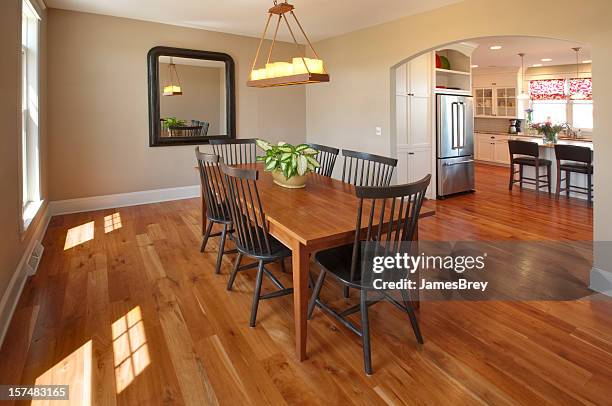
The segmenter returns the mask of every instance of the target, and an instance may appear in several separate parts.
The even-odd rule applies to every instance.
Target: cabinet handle
[[[414,152],[408,152],[408,155],[414,155]]]
[[[495,139],[495,137],[493,136],[490,137],[491,139]]]

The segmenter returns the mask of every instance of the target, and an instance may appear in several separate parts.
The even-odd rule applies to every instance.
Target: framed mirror
[[[236,138],[234,61],[230,55],[223,53],[166,47],[153,47],[148,54],[149,120],[149,143],[150,147],[179,145],[206,144],[212,139],[221,139]]]

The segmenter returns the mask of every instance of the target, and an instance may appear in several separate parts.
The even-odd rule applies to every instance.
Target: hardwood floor
[[[217,238],[211,238],[205,254],[199,254],[200,231],[199,201],[194,199],[53,217],[44,240],[45,252],[38,273],[27,282],[0,354],[0,384],[70,383],[71,404],[226,404],[508,404],[612,404],[612,302],[608,300],[556,302],[423,302],[418,315],[426,344],[418,347],[407,317],[385,302],[371,308],[371,322],[374,376],[364,376],[360,339],[318,310],[309,324],[308,360],[300,364],[294,355],[292,297],[283,297],[260,303],[257,328],[247,327],[255,274],[251,271],[239,274],[233,292],[224,290],[233,255],[225,257],[221,276],[214,274]],[[592,240],[592,210],[582,201],[549,198],[529,191],[507,191],[507,169],[481,165],[477,167],[477,192],[435,202],[436,216],[420,221],[420,239],[525,240]],[[324,300],[341,303],[341,289],[323,289]],[[290,286],[291,274],[276,273]]]

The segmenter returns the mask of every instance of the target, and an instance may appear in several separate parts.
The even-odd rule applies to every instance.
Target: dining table
[[[310,258],[315,252],[347,244],[354,242],[359,201],[355,193],[355,186],[339,180],[314,173],[308,173],[305,188],[293,189],[282,187],[274,183],[270,173],[264,171],[262,163],[235,165],[242,168],[258,170],[257,185],[269,233],[292,250],[292,265],[295,341],[296,356],[301,362],[307,358],[307,308],[310,297],[309,286]],[[436,212],[425,203],[418,218],[430,217]],[[412,299],[414,306],[418,308],[418,292]],[[206,207],[202,198],[203,219]],[[415,236],[418,239],[418,227]]]

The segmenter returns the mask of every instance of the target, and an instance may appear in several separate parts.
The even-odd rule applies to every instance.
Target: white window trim
[[[19,167],[19,176],[21,180],[21,186],[19,189],[19,203],[22,208],[20,225],[22,241],[30,225],[40,210],[44,202],[40,195],[41,164],[41,159],[39,151],[40,139],[40,132],[38,127],[36,133],[35,148],[37,152],[37,161],[34,166],[38,174],[36,189],[35,194],[37,199],[30,201],[24,202],[24,189],[31,186],[26,184],[26,179],[24,175],[24,164],[24,138],[27,143],[30,136],[24,133],[26,124],[24,119],[26,114],[28,114],[28,107],[29,101],[27,92],[21,98],[26,97],[26,108],[22,105],[22,116],[20,128],[20,133],[18,134],[19,144],[19,157],[18,161]],[[40,61],[39,53],[40,37],[40,14],[29,0],[22,0],[23,8],[22,12],[28,13],[29,17],[37,20],[36,29],[36,80],[37,93],[40,93],[40,71],[39,67]],[[23,70],[26,62],[22,60],[22,67],[19,72],[19,83],[23,84]],[[23,52],[27,52],[22,42],[22,58],[24,57]],[[40,121],[40,114],[36,119]],[[28,90],[21,88],[23,92]],[[21,33],[23,29],[20,24]]]

